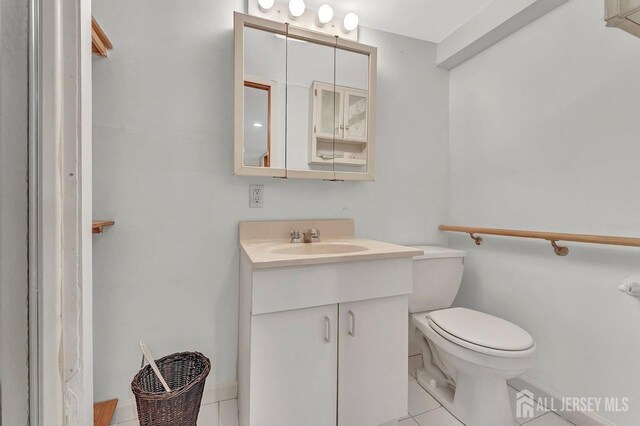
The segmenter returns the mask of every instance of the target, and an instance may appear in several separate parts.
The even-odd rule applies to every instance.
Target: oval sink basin
[[[269,250],[275,254],[304,255],[331,254],[337,254],[354,253],[369,250],[366,247],[347,243],[298,243],[285,246],[279,246]]]

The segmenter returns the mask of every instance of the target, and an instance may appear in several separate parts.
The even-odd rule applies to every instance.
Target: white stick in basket
[[[167,383],[160,372],[156,364],[152,355],[146,345],[140,340],[140,347],[145,357],[149,363],[154,372],[157,376],[161,382],[166,392],[170,392],[171,391]]]

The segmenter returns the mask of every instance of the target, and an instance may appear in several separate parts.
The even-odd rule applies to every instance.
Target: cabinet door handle
[[[339,125],[340,129],[344,129],[344,125],[340,125],[340,127]]]
[[[352,336],[352,338],[355,334],[355,316],[353,312],[351,311],[348,312],[350,320],[349,321],[349,326],[348,335]]]
[[[349,125],[346,125],[345,129],[348,130],[349,130]]]
[[[331,342],[330,341],[330,318],[327,316],[324,317],[325,325],[325,332],[324,341],[327,343]]]

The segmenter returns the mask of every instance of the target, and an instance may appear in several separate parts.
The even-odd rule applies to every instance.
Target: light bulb
[[[354,30],[358,27],[359,20],[358,16],[354,13],[352,12],[348,12],[345,16],[343,20],[343,26],[346,33],[350,32]]]
[[[323,4],[318,10],[318,20],[319,26],[322,26],[332,21],[333,17],[333,11],[332,7],[328,4]]]
[[[274,6],[275,0],[258,0],[258,4],[260,9],[262,12],[266,12]]]
[[[292,17],[295,18],[302,16],[304,14],[306,6],[305,5],[304,0],[290,0],[289,3],[289,10]]]

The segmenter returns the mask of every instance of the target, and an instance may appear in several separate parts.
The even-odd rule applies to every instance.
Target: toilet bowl
[[[480,312],[464,308],[450,308],[461,282],[465,251],[429,246],[419,246],[425,251],[425,255],[414,258],[414,291],[410,299],[410,322],[415,329],[415,341],[421,348],[424,366],[417,371],[417,380],[424,387],[444,406],[468,426],[513,426],[513,420],[506,381],[522,374],[533,366],[536,347],[534,340],[525,330],[505,320]]]

